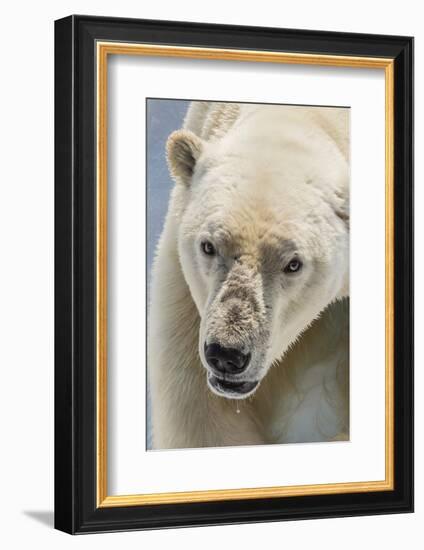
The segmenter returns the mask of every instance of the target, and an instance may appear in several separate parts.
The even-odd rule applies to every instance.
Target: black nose
[[[238,350],[233,348],[227,348],[223,347],[218,344],[205,345],[205,356],[208,363],[215,371],[224,374],[240,374],[246,369],[250,360],[250,354],[244,354]]]

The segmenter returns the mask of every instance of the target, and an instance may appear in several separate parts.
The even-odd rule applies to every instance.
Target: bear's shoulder
[[[214,141],[223,137],[234,125],[240,118],[244,105],[235,103],[214,102],[192,101],[189,107],[184,122],[184,128],[191,131],[206,141]],[[345,158],[349,160],[349,135],[350,113],[348,108],[332,108],[300,107],[296,106],[288,111],[292,116],[295,112],[300,122],[309,121],[316,125],[334,141]],[[259,106],[250,106],[250,109],[259,110]],[[249,106],[245,106],[245,111],[249,111]]]
[[[335,108],[331,107],[327,108],[315,108],[313,107],[309,109],[309,115],[313,120],[315,124],[321,128],[336,144],[346,160],[349,161],[350,120],[350,109],[346,108]]]
[[[184,123],[184,128],[191,131],[206,141],[212,141],[222,138],[234,124],[238,118],[240,113],[240,105],[235,103],[209,102],[194,101],[190,105],[187,112]]]

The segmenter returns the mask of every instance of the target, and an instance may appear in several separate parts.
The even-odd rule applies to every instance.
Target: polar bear
[[[182,129],[170,134],[167,144],[167,161],[175,183],[153,267],[148,329],[148,376],[152,408],[153,449],[161,449],[322,441],[348,438],[349,410],[348,366],[349,362],[349,109],[208,102],[191,102]]]

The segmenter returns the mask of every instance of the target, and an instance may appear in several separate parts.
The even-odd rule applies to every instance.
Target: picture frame
[[[413,41],[412,37],[356,34],[305,30],[246,27],[73,15],[55,22],[55,528],[73,534],[129,530],[409,512],[413,512]],[[385,101],[385,379],[385,478],[380,480],[243,488],[141,494],[109,495],[107,481],[108,419],[107,400],[107,291],[108,212],[107,193],[108,157],[107,141],[108,99],[108,61],[113,55],[187,59],[280,64],[320,68],[337,67],[381,69],[384,73]],[[168,97],[172,90],[163,90],[163,97]]]

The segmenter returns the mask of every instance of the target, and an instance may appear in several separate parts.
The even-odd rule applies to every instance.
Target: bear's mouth
[[[231,381],[218,378],[212,374],[208,374],[208,384],[212,391],[218,395],[235,399],[243,399],[251,395],[257,388],[259,384],[259,381]]]

